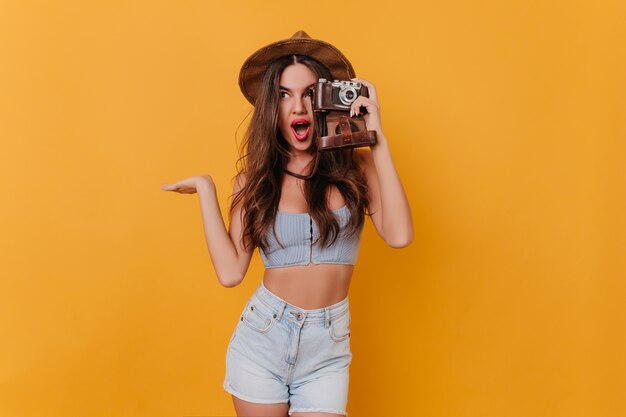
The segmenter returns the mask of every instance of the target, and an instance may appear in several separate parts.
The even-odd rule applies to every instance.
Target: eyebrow
[[[280,86],[279,88],[286,91],[291,92],[292,90],[286,87]],[[315,86],[316,83],[312,83],[314,84],[311,84],[304,89],[307,90],[312,87]]]

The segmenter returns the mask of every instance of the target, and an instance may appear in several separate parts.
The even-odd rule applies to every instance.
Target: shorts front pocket
[[[242,315],[241,320],[245,325],[254,330],[261,333],[266,333],[272,328],[275,322],[275,315],[261,303],[254,298],[249,304],[246,310]]]
[[[345,340],[350,337],[350,314],[349,310],[335,318],[331,318],[331,323],[329,327],[329,333],[332,340],[336,342],[340,342]]]

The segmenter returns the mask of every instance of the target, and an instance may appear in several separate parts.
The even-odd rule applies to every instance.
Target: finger
[[[361,101],[359,101],[355,100],[351,105],[351,110],[350,112],[351,116],[358,116],[361,112]]]
[[[369,89],[367,90],[371,89],[376,90],[376,87],[369,81],[365,79],[361,78],[354,78],[350,80],[353,81],[359,82],[366,86]]]
[[[366,97],[360,96],[351,104],[351,115],[353,114],[357,115],[361,113],[361,107],[365,107],[369,113],[373,113],[374,109],[378,110],[377,104],[372,100]]]
[[[368,97],[362,96],[358,96],[355,100],[353,104],[368,105],[375,105],[376,107],[377,103],[374,100]]]
[[[178,185],[174,184],[164,184],[163,190],[173,191],[178,191],[179,187]]]

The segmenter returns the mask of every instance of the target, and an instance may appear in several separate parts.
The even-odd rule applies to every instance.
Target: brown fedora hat
[[[246,59],[240,71],[239,78],[240,89],[248,101],[254,105],[261,81],[268,66],[272,61],[282,56],[294,54],[305,55],[315,59],[327,67],[331,73],[333,79],[348,80],[355,77],[354,69],[346,57],[334,46],[326,42],[312,38],[301,29],[289,38],[272,43],[259,49]]]

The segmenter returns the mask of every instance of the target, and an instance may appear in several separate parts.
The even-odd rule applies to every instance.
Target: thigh
[[[233,395],[232,397],[235,409],[238,417],[288,417],[289,403],[266,404],[260,404],[242,400]]]

